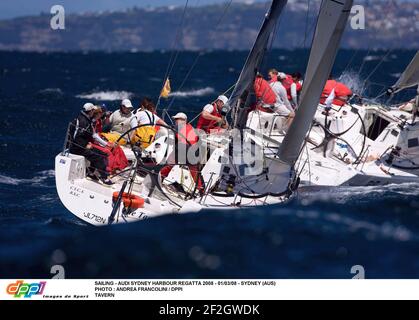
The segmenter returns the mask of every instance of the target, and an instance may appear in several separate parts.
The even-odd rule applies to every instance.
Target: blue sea
[[[301,190],[296,198],[286,205],[231,212],[206,211],[196,214],[166,216],[132,224],[95,228],[77,220],[61,203],[55,190],[54,157],[62,148],[67,125],[78,113],[86,101],[105,103],[111,111],[117,108],[119,100],[129,95],[136,106],[144,95],[156,99],[160,91],[170,58],[177,56],[170,52],[130,53],[32,53],[0,52],[0,278],[50,278],[52,265],[62,265],[68,278],[352,278],[351,269],[357,265],[364,267],[366,278],[419,278],[419,186],[410,184],[381,187],[347,187],[318,190]],[[193,118],[205,104],[234,84],[247,55],[243,52],[214,51],[199,55],[195,52],[180,52],[171,71],[173,97],[161,103],[159,110],[167,109],[170,114],[183,110]],[[340,50],[333,72],[365,96],[376,97],[394,82],[414,55],[414,51],[362,51]],[[272,50],[264,63],[264,70],[273,67],[286,72],[304,71],[309,52],[302,50],[292,51]],[[413,93],[409,91],[396,99],[408,99]]]

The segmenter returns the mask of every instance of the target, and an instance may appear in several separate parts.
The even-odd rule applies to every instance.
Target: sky
[[[120,10],[121,10],[135,6],[139,7],[156,6],[179,5],[184,5],[187,0],[0,0],[0,19],[6,19],[28,15],[36,15],[42,12],[50,12],[50,8],[54,5],[63,5],[67,13],[81,12],[86,11]],[[227,0],[189,0],[189,5],[204,4],[223,3]],[[232,0],[235,2],[240,2],[240,0]]]

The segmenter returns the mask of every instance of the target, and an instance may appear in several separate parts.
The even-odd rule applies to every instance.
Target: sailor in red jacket
[[[185,144],[188,145],[193,145],[197,143],[199,139],[198,135],[196,134],[195,130],[191,124],[187,123],[187,115],[184,113],[180,112],[171,118],[175,120],[178,131],[177,138],[179,143]]]
[[[208,133],[216,131],[220,131],[226,128],[227,126],[221,114],[221,111],[224,105],[227,103],[228,99],[225,95],[220,95],[213,104],[208,104],[204,106],[203,111],[202,111],[198,121],[197,128],[204,131]]]
[[[326,83],[320,101],[321,104],[326,104],[326,106],[330,108],[332,103],[338,106],[343,106],[352,95],[352,90],[350,89],[344,84],[330,78]]]
[[[183,159],[179,162],[186,162],[192,177],[197,185],[198,191],[203,191],[203,185],[201,177],[200,179],[199,165],[195,159],[188,159],[191,155],[188,151],[189,147],[198,143],[199,137],[195,131],[192,125],[187,122],[187,115],[181,112],[172,117],[175,121],[178,132],[176,135],[178,146],[177,144],[178,153],[180,149],[185,153]],[[160,172],[162,179],[166,178],[169,174],[174,165],[168,165],[162,168]]]

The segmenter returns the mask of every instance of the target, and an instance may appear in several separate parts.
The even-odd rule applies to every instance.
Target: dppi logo
[[[37,283],[25,283],[21,280],[20,280],[15,283],[9,284],[6,290],[8,294],[13,295],[14,295],[15,298],[19,298],[23,296],[25,298],[31,298],[33,294],[34,295],[41,295],[43,292],[45,288],[46,283],[45,281]]]

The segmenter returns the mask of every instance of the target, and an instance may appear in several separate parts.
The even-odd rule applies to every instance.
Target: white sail
[[[399,79],[396,83],[396,84],[391,87],[391,93],[396,93],[400,91],[414,86],[419,85],[419,49],[416,54]]]
[[[301,97],[301,102],[295,118],[289,129],[279,150],[279,158],[284,162],[292,166],[298,158],[306,135],[312,123],[323,89],[332,69],[340,42],[345,28],[352,5],[353,0],[324,0],[321,7],[315,32]]]

